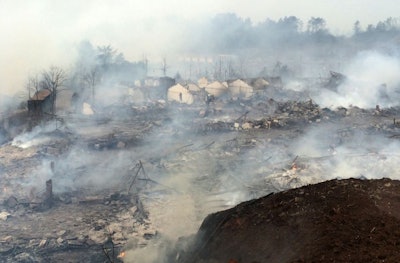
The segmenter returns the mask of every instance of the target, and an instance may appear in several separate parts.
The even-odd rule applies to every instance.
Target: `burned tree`
[[[98,51],[97,59],[101,67],[104,71],[107,71],[112,63],[114,62],[114,57],[117,51],[112,47],[109,45],[105,46],[101,46],[97,47]]]
[[[28,82],[26,87],[28,92],[28,97],[27,104],[28,110],[30,114],[33,118],[32,118],[35,124],[36,123],[40,117],[42,113],[42,108],[44,101],[43,97],[40,93],[40,82],[39,77],[40,76],[36,75],[29,78]]]
[[[42,72],[41,88],[44,90],[48,90],[51,94],[51,113],[54,117],[55,113],[55,106],[56,102],[57,94],[60,90],[60,89],[64,84],[67,79],[67,76],[64,70],[60,68],[55,66],[51,66],[49,70]]]
[[[167,64],[167,62],[166,57],[163,57],[161,66],[160,70],[163,72],[163,76],[165,77],[168,69],[169,67]]]
[[[37,75],[30,77],[26,86],[28,93],[28,99],[34,98],[37,94],[40,89],[40,85],[39,76]],[[33,91],[33,97],[31,94]]]
[[[92,69],[85,74],[83,76],[83,80],[87,85],[91,92],[92,99],[93,103],[95,99],[95,88],[98,83],[99,83],[100,79],[100,73],[98,69],[99,68],[93,67]]]

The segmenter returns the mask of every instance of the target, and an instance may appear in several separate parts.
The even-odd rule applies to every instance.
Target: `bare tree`
[[[114,57],[117,52],[114,48],[109,45],[105,46],[101,46],[97,47],[98,53],[97,58],[101,66],[105,71],[108,70],[109,66],[114,62]]]
[[[37,96],[38,96],[38,92],[40,89],[40,82],[39,77],[40,76],[37,75],[29,77],[28,82],[26,86],[28,93],[28,99],[31,99],[31,97],[36,95]],[[33,92],[33,95],[32,94]]]
[[[243,78],[247,77],[246,70],[247,61],[248,61],[247,57],[246,57],[242,55],[243,56],[239,56],[238,61],[238,71],[239,71],[238,73],[241,78]]]
[[[60,89],[64,84],[67,79],[67,76],[64,70],[60,68],[55,66],[51,66],[49,70],[45,71],[42,72],[42,79],[40,84],[41,84],[42,89],[48,89],[51,93],[51,104],[52,102],[51,111],[54,116],[55,114],[55,106],[56,102],[57,94],[60,90]]]
[[[355,35],[356,35],[360,34],[362,30],[361,28],[361,24],[359,20],[358,20],[354,23],[353,27],[353,31]]]
[[[307,24],[307,31],[312,34],[319,33],[327,33],[326,21],[322,18],[318,17],[311,17]]]
[[[100,79],[100,73],[96,67],[93,67],[90,71],[83,75],[83,80],[91,90],[92,102],[94,102],[95,98],[95,88],[98,83],[99,83]]]

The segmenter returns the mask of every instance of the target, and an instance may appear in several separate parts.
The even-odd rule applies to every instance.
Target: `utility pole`
[[[166,72],[168,67],[167,64],[166,58],[165,57],[163,58],[162,67],[161,69],[163,73],[163,76],[166,76]]]

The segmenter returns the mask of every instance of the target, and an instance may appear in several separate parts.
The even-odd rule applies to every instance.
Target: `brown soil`
[[[180,251],[181,262],[277,262],[281,263],[286,262],[400,262],[400,182],[388,179],[368,180],[349,179],[347,180],[334,180],[290,190],[274,194],[246,202],[228,210],[209,215],[204,221],[198,233],[195,238],[194,245],[184,253]]]

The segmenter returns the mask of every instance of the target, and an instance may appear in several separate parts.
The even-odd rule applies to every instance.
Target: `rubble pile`
[[[62,260],[65,253],[72,250],[77,252],[88,261],[103,260],[103,256],[98,249],[110,242],[114,245],[115,253],[119,253],[129,239],[135,238],[144,243],[149,236],[154,236],[156,233],[146,221],[145,217],[132,202],[133,197],[116,194],[112,194],[106,197],[98,196],[88,196],[78,199],[75,195],[70,198],[55,196],[51,208],[38,210],[37,206],[19,202],[15,205],[11,206],[5,203],[3,208],[11,212],[3,212],[2,233],[3,239],[1,240],[2,248],[1,252],[2,258],[8,258],[12,263],[23,251],[40,262]],[[21,229],[25,231],[16,235]]]
[[[311,100],[310,101],[304,102],[296,102],[290,101],[279,103],[278,102],[278,107],[277,111],[279,114],[283,114],[285,116],[289,117],[291,121],[300,120],[302,120],[306,122],[313,121],[321,121],[322,116],[320,107]]]
[[[374,180],[363,180],[349,179],[347,180],[334,180],[273,194],[257,199],[242,203],[235,207],[224,211],[209,215],[202,224],[196,236],[187,240],[190,245],[181,240],[175,251],[171,254],[171,258],[178,258],[177,262],[384,262],[397,262],[400,258],[398,238],[400,234],[398,227],[400,216],[398,212],[399,204],[398,200],[400,187],[400,182],[388,179]]]

